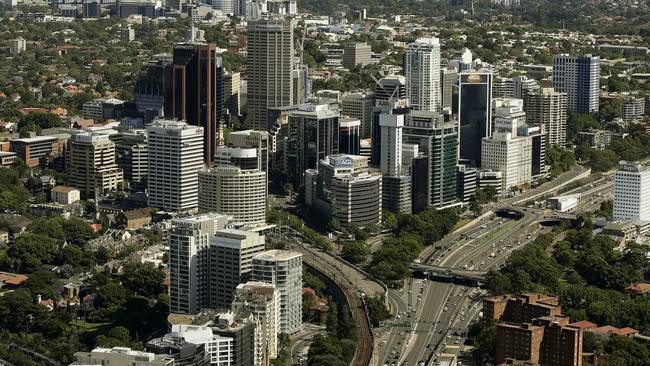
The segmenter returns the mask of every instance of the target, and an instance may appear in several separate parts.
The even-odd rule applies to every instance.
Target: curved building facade
[[[331,205],[332,217],[336,218],[341,224],[345,226],[353,224],[363,227],[373,224],[380,224],[382,211],[382,177],[380,173],[362,173],[357,175],[351,175],[340,177],[333,177],[331,184]]]
[[[265,225],[266,201],[266,173],[259,170],[243,170],[235,166],[220,166],[199,171],[199,212],[216,212],[233,216],[235,222],[249,226]]]

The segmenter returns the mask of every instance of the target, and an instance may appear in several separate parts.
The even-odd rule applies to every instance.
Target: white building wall
[[[431,111],[441,111],[440,66],[440,44],[438,38],[420,38],[410,45],[405,54],[405,70],[407,91],[407,95],[413,108],[418,110]]]
[[[637,163],[633,163],[621,162],[621,165],[614,178],[614,193],[613,216],[614,220],[633,220],[650,221],[650,169]]]

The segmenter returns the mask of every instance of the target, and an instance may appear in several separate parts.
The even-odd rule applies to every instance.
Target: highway
[[[433,352],[438,351],[455,319],[467,319],[468,307],[472,298],[480,295],[478,289],[448,283],[411,279],[402,291],[389,290],[389,298],[398,311],[393,321],[385,325],[377,348],[377,364],[419,365],[427,360]],[[486,269],[532,238],[525,229],[535,223],[544,213],[540,210],[526,209],[524,217],[519,220],[514,220],[496,217],[489,218],[451,234],[435,245],[442,249],[424,251],[419,261],[441,267],[480,270]],[[457,338],[453,342],[462,343]]]
[[[320,326],[308,323],[303,323],[303,329],[295,336],[291,337],[292,345],[290,351],[292,365],[301,365],[307,358],[307,351],[312,340],[315,335],[326,333],[326,329],[324,326]]]
[[[430,360],[430,365],[435,365],[438,356],[444,354],[456,355],[462,350],[467,330],[471,321],[477,317],[481,309],[481,300],[487,294],[483,290],[458,284],[411,279],[401,291],[389,290],[388,295],[391,306],[397,312],[394,319],[388,322],[377,332],[376,359],[375,365],[425,365]],[[465,270],[483,271],[502,266],[513,251],[530,242],[541,232],[549,229],[534,224],[542,218],[556,216],[552,211],[539,208],[512,206],[524,202],[529,202],[537,198],[542,198],[570,183],[570,179],[584,173],[584,169],[576,168],[562,180],[551,182],[518,196],[503,200],[495,204],[487,205],[488,209],[495,210],[505,208],[521,212],[524,216],[518,220],[490,217],[469,224],[444,238],[433,246],[426,248],[418,259],[420,263],[442,268],[453,268],[455,273],[461,273]],[[580,193],[579,206],[573,211],[577,213],[596,210],[604,200],[610,199],[612,189],[611,174],[606,174],[602,177],[561,195]]]

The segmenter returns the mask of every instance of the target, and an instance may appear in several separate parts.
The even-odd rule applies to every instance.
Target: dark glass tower
[[[216,135],[221,117],[222,104],[222,91],[220,90],[222,73],[221,58],[216,56],[216,45],[195,42],[179,43],[174,46],[171,76],[171,97],[165,103],[170,118],[186,120],[189,124],[204,127],[204,161],[208,164],[212,163],[217,144]]]
[[[470,160],[474,166],[480,167],[481,163],[481,145],[483,137],[490,137],[492,132],[491,104],[492,82],[492,73],[488,71],[473,71],[469,70],[459,74],[458,118],[459,124],[460,158]]]

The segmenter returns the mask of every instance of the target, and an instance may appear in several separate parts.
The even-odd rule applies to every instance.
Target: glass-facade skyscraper
[[[458,139],[460,143],[460,158],[470,160],[473,166],[480,167],[481,163],[481,148],[482,138],[491,136],[492,130],[491,102],[492,98],[492,81],[493,75],[491,71],[480,70],[478,71],[469,70],[459,73],[458,110]]]

